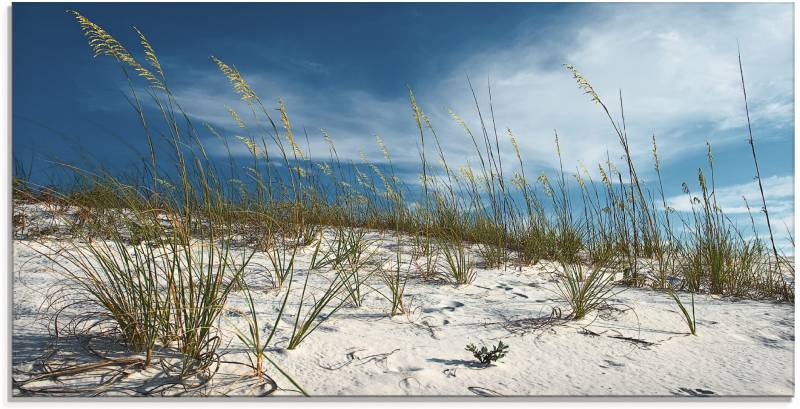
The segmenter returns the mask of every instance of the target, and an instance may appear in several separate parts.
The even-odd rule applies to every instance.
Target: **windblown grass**
[[[331,134],[320,132],[329,149],[327,158],[316,158],[302,148],[284,102],[278,99],[274,106],[262,100],[237,68],[216,57],[210,58],[248,108],[246,113],[227,108],[240,134],[230,138],[208,124],[198,128],[178,103],[152,45],[137,31],[144,54],[143,63],[109,33],[78,12],[73,12],[95,54],[116,59],[128,81],[130,102],[142,126],[149,151],[138,177],[124,182],[107,173],[93,173],[64,165],[79,180],[73,189],[33,186],[25,169],[15,170],[14,201],[42,202],[80,209],[81,216],[70,223],[63,270],[105,314],[113,319],[129,349],[151,356],[153,350],[176,343],[185,357],[183,373],[194,373],[210,366],[220,341],[216,323],[231,291],[241,288],[250,304],[249,331],[239,334],[250,350],[256,374],[262,374],[263,353],[279,322],[277,318],[268,337],[262,337],[249,289],[241,276],[257,248],[268,253],[274,285],[284,291],[284,308],[297,275],[295,257],[304,247],[313,245],[312,261],[302,287],[288,348],[296,348],[323,322],[347,302],[356,308],[362,302],[370,275],[378,270],[387,290],[391,315],[404,311],[403,292],[409,274],[401,270],[401,256],[390,270],[374,269],[367,229],[390,230],[411,235],[412,261],[423,279],[432,279],[444,272],[453,284],[470,284],[477,273],[469,248],[474,244],[483,263],[494,268],[512,261],[522,266],[553,259],[562,265],[558,287],[578,320],[599,307],[612,293],[615,272],[621,272],[624,285],[679,289],[740,297],[764,297],[793,302],[794,296],[793,263],[776,248],[769,220],[770,247],[759,238],[745,238],[716,202],[713,163],[709,145],[707,170],[698,169],[697,196],[686,182],[682,187],[692,204],[692,214],[677,214],[666,202],[655,136],[651,138],[658,185],[641,183],[632,157],[621,96],[619,120],[585,77],[574,66],[565,66],[582,91],[604,111],[624,154],[620,169],[609,159],[590,172],[584,165],[570,173],[564,169],[558,135],[553,138],[560,165],[556,172],[532,176],[511,129],[498,133],[490,98],[488,116],[470,84],[480,129],[473,129],[456,112],[449,112],[474,149],[471,161],[476,167],[451,168],[434,125],[409,89],[410,110],[418,131],[420,188],[398,178],[388,148],[379,137],[376,142],[384,155],[383,163],[341,161]],[[337,272],[329,286],[313,296],[308,292],[308,276],[325,270]],[[222,142],[228,153],[227,164],[210,159],[202,142],[207,134]],[[509,140],[518,161],[504,164],[501,143]],[[231,155],[230,144],[243,144],[250,154],[244,161]],[[762,193],[763,214],[768,216],[751,132],[749,140]],[[29,223],[15,215],[14,229],[30,231]],[[143,107],[145,97],[157,108],[155,114]],[[333,239],[324,237],[323,226],[334,229]]]

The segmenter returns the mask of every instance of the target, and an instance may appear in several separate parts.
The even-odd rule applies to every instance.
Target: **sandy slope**
[[[793,395],[794,386],[794,306],[787,304],[697,296],[698,336],[689,336],[673,301],[663,292],[619,287],[610,307],[579,322],[549,321],[553,306],[567,311],[544,264],[534,268],[479,270],[474,284],[457,287],[444,283],[426,283],[412,278],[406,287],[408,313],[388,318],[388,302],[376,292],[386,290],[374,279],[369,281],[374,287],[361,308],[343,308],[293,351],[284,350],[298,297],[290,298],[290,312],[269,355],[311,395],[726,395]],[[39,310],[48,292],[58,288],[59,276],[51,262],[34,251],[42,246],[31,242],[14,240],[13,317],[13,358],[16,378],[24,378],[22,371],[42,369],[35,358],[47,351],[53,311]],[[208,387],[191,393],[242,395],[261,394],[268,386],[249,376],[250,370],[239,364],[223,363]],[[240,313],[245,310],[241,293],[233,293],[222,319],[223,362],[247,362],[242,347],[231,326],[246,327]],[[280,296],[265,285],[266,256],[258,253],[246,273],[254,287],[262,322],[272,322]],[[165,376],[163,367],[156,365],[144,371],[128,368],[125,377],[104,390],[107,394],[131,394]],[[499,339],[510,346],[510,354],[494,367],[480,368],[464,347],[469,343],[495,344]],[[105,369],[62,380],[64,386],[93,386],[115,374]],[[270,371],[281,388],[276,394],[295,394],[292,385],[274,371]],[[298,279],[304,281],[311,249],[300,254]],[[311,287],[324,287],[332,274],[312,272]],[[77,307],[63,311],[61,323],[81,309]],[[91,362],[79,349],[71,357]],[[60,345],[63,354],[70,350],[66,339]],[[45,379],[35,386],[59,385]],[[383,248],[382,258],[391,259],[391,252]]]

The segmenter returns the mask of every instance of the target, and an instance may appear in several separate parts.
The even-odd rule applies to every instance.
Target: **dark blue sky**
[[[56,4],[25,4],[13,5],[13,125],[15,156],[27,161],[32,153],[51,160],[76,161],[84,155],[109,164],[138,162],[129,155],[131,145],[142,149],[144,140],[136,137],[139,127],[122,94],[126,83],[111,59],[92,60],[90,51],[75,20],[65,10],[77,10],[102,26],[125,44],[136,45],[138,39],[130,27],[135,26],[144,32],[157,49],[173,86],[187,85],[191,80],[179,74],[188,67],[213,70],[209,58],[211,54],[253,70],[263,67],[285,80],[300,82],[320,93],[350,88],[367,89],[378,98],[404,92],[407,84],[425,88],[443,68],[473,47],[486,47],[513,34],[503,28],[520,24],[530,10],[523,5],[374,4],[185,4],[171,3],[121,4],[64,3]],[[563,5],[547,5],[536,9],[543,16],[561,9]],[[34,169],[49,166],[39,162]]]
[[[121,40],[139,59],[142,55],[133,25],[140,29],[155,47],[171,86],[194,121],[211,123],[229,136],[237,132],[224,107],[241,108],[241,103],[208,57],[214,55],[239,68],[263,99],[274,105],[278,97],[284,98],[295,125],[309,130],[312,148],[321,146],[319,128],[329,130],[343,155],[358,159],[360,152],[377,161],[380,157],[374,142],[379,133],[399,162],[416,158],[415,133],[406,94],[410,85],[440,131],[454,166],[475,162],[466,139],[447,111],[452,108],[472,126],[478,125],[465,76],[473,78],[481,104],[487,104],[486,81],[490,77],[499,129],[513,129],[533,174],[556,167],[552,131],[558,129],[567,169],[576,169],[580,163],[593,170],[609,151],[613,160],[619,156],[616,140],[602,112],[583,95],[561,64],[576,64],[613,108],[618,107],[617,94],[622,88],[635,159],[649,170],[650,136],[657,135],[668,194],[679,196],[681,181],[695,183],[697,168],[704,165],[706,140],[714,147],[720,194],[730,196],[726,207],[738,209],[743,194],[754,203],[752,177],[736,58],[736,40],[741,41],[753,121],[765,179],[769,178],[778,217],[792,224],[794,123],[793,116],[793,6],[761,4],[279,4],[225,3],[169,4],[23,3],[13,4],[13,146],[15,158],[26,162],[34,157],[33,173],[47,174],[50,161],[80,162],[82,156],[117,169],[130,169],[147,147],[134,113],[125,98],[127,84],[115,61],[107,57],[94,58],[74,18],[65,11],[75,9]]]
[[[528,14],[526,5],[392,4],[363,5],[357,4],[189,4],[167,3],[126,4],[62,3],[56,4],[18,4],[13,5],[13,100],[15,153],[23,160],[33,148],[60,159],[69,153],[63,149],[75,141],[85,149],[100,143],[107,148],[121,144],[108,140],[127,139],[134,119],[131,109],[107,110],[108,105],[123,102],[124,78],[109,58],[94,60],[75,20],[65,10],[77,10],[99,24],[132,49],[138,42],[132,26],[139,28],[155,46],[173,85],[186,85],[179,71],[186,67],[213,68],[208,57],[212,54],[252,70],[265,67],[282,78],[303,83],[320,91],[350,88],[367,89],[377,98],[404,92],[407,83],[422,88],[438,78],[438,73],[471,48],[488,46],[514,34],[504,28],[518,25]],[[546,5],[536,9],[543,17],[564,7]],[[111,152],[88,152],[106,154],[127,152],[113,148]]]

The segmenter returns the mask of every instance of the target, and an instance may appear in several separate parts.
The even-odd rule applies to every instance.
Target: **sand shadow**
[[[428,358],[426,361],[451,366],[458,366],[476,369],[482,369],[488,367],[476,361],[457,359],[450,359],[432,358]]]

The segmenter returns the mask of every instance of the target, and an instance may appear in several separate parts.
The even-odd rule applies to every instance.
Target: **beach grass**
[[[13,197],[18,202],[50,203],[81,210],[83,216],[69,222],[69,233],[52,252],[68,256],[57,263],[78,289],[114,322],[130,351],[145,353],[147,365],[154,350],[175,345],[184,357],[181,374],[185,376],[208,370],[220,344],[219,317],[232,291],[243,292],[249,308],[248,328],[237,335],[250,352],[255,375],[263,376],[267,349],[283,316],[292,319],[287,349],[296,349],[325,321],[346,305],[358,309],[370,287],[367,283],[374,275],[383,283],[390,316],[405,312],[404,289],[411,275],[402,265],[413,266],[424,282],[444,275],[453,285],[468,285],[476,279],[476,259],[489,268],[557,261],[558,292],[576,321],[601,308],[619,285],[669,290],[692,334],[697,333],[693,308],[690,315],[674,290],[786,301],[794,301],[793,262],[776,248],[769,220],[769,242],[743,234],[716,203],[713,151],[709,144],[706,163],[698,165],[697,182],[682,184],[693,212],[677,215],[665,199],[655,135],[652,139],[657,185],[641,183],[632,156],[623,114],[619,119],[575,66],[565,66],[583,92],[605,113],[624,153],[620,167],[609,161],[569,172],[564,169],[558,135],[553,135],[554,151],[562,165],[556,172],[530,175],[513,131],[497,132],[491,102],[488,116],[472,90],[480,129],[472,129],[456,112],[450,114],[471,143],[476,167],[450,168],[434,124],[409,89],[409,108],[419,134],[419,183],[398,178],[387,146],[376,140],[385,157],[379,164],[340,161],[332,135],[321,132],[330,149],[326,158],[318,159],[302,148],[284,101],[264,102],[236,68],[213,56],[212,60],[250,111],[243,114],[227,108],[241,135],[226,137],[209,125],[197,127],[172,91],[152,45],[137,31],[144,57],[141,61],[109,33],[78,12],[73,12],[95,54],[116,59],[130,85],[129,94],[149,149],[138,179],[126,180],[65,165],[80,183],[57,190],[32,184],[23,169],[15,173]],[[244,272],[257,250],[268,254],[270,279],[283,297],[278,317],[258,317]],[[410,263],[403,263],[399,238],[394,264],[375,267],[375,246],[368,230],[387,231],[410,238]],[[225,143],[229,160],[223,164],[208,156],[204,131]],[[329,286],[314,292],[307,286],[310,274],[334,273]],[[308,246],[314,254],[301,279],[295,259]],[[501,143],[512,145],[518,163],[502,163]],[[34,232],[20,218],[15,225],[44,242],[53,232]],[[250,155],[244,161],[230,153],[229,144],[244,144]],[[291,287],[303,285],[295,310],[287,310]],[[267,337],[260,331],[260,322],[274,322]],[[156,116],[144,108],[143,97],[157,107]],[[757,173],[757,157],[751,132],[749,140]],[[763,214],[769,218],[762,187]]]

